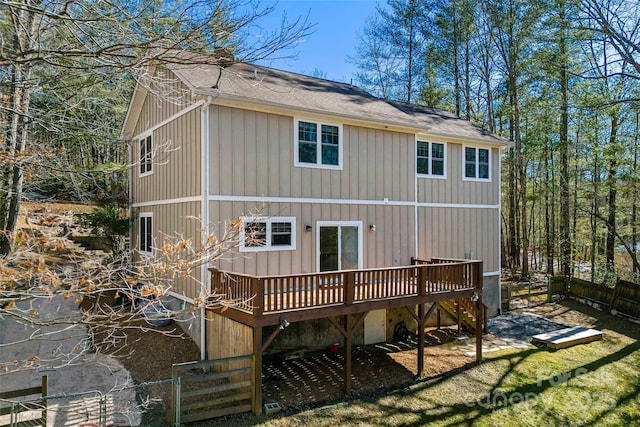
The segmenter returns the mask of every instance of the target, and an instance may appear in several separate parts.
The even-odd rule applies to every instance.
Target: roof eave
[[[432,136],[444,139],[448,141],[453,142],[464,144],[468,144],[485,145],[494,147],[498,147],[502,149],[508,148],[511,144],[511,142],[502,138],[498,137],[490,138],[466,136],[462,136],[433,132],[422,132],[427,136]]]
[[[430,128],[425,126],[413,125],[407,123],[392,121],[385,121],[370,117],[366,117],[332,112],[310,108],[305,108],[295,107],[284,104],[235,95],[225,94],[216,89],[202,88],[194,88],[194,94],[204,96],[209,96],[217,100],[212,103],[223,105],[255,110],[264,112],[277,113],[285,115],[294,116],[298,114],[320,115],[339,119],[349,124],[353,124],[383,129],[408,133],[422,133],[427,132]]]

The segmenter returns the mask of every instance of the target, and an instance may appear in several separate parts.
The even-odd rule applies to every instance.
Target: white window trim
[[[427,138],[423,138],[417,137],[415,145],[415,165],[414,169],[416,172],[417,177],[421,178],[440,179],[447,179],[447,172],[448,150],[448,144],[444,142],[431,141]],[[432,162],[432,154],[431,147],[434,143],[438,144],[442,144],[444,146],[443,169],[443,175],[435,175],[431,173],[432,168],[432,164],[429,162],[429,167],[430,173],[428,174],[418,173],[417,170],[418,148],[418,142],[423,142],[429,144],[429,161]]]
[[[480,182],[492,182],[492,149],[488,147],[480,146],[463,145],[461,158],[462,164],[462,177],[463,181]],[[466,159],[465,152],[467,148],[473,148],[476,152],[476,178],[465,177],[466,163]],[[488,151],[488,178],[478,178],[479,173],[479,161],[478,150],[483,149]]]
[[[137,245],[136,247],[139,253],[146,255],[153,255],[153,230],[154,226],[153,213],[151,212],[140,212],[138,216],[138,220]],[[142,250],[141,221],[144,218],[151,218],[151,229],[152,243],[151,247],[149,251]]]
[[[246,216],[241,218],[242,224],[242,230],[240,234],[240,241],[239,252],[257,252],[280,251],[291,251],[296,249],[297,228],[296,219],[295,217],[277,217],[255,216]],[[267,241],[265,246],[252,246],[246,247],[244,243],[245,241],[245,224],[252,222],[265,222],[267,225],[266,233]],[[291,223],[291,245],[287,246],[283,245],[277,245],[273,246],[271,243],[271,224],[275,222],[287,222]]]
[[[358,229],[358,270],[363,268],[363,221],[316,221],[316,271],[320,273],[320,228],[323,226],[356,226]]]
[[[294,167],[299,167],[323,169],[336,170],[343,170],[343,126],[340,124],[312,119],[302,118],[294,118],[293,134],[294,163]],[[317,146],[317,158],[320,162],[313,164],[315,163],[300,162],[299,157],[299,121],[317,124],[317,133],[318,137]],[[334,126],[338,128],[338,165],[330,165],[322,164],[322,158],[321,154],[322,150],[321,135],[321,126],[324,125]]]
[[[149,131],[144,133],[137,137],[137,145],[138,151],[137,149],[138,163],[139,161],[138,168],[138,176],[141,177],[152,175],[154,171],[153,164],[153,152],[155,143],[153,135],[153,132]],[[150,156],[151,166],[150,170],[143,173],[139,170],[142,165],[142,160],[140,154],[142,141],[145,141],[145,145],[146,143],[146,139],[150,136],[151,138],[151,151]],[[146,145],[145,146],[146,151]]]

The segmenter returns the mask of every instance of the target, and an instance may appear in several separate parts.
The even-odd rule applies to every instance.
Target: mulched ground
[[[278,402],[284,411],[296,411],[325,404],[344,398],[343,386],[344,370],[344,353],[340,350],[334,353],[329,351],[304,354],[303,358],[266,360],[263,366],[263,403]],[[417,364],[416,343],[388,343],[354,348],[352,360],[352,398],[364,398],[380,395],[416,382]],[[127,331],[129,351],[119,359],[129,371],[137,384],[171,378],[171,364],[200,359],[200,351],[192,340],[182,339],[159,333],[131,329]],[[432,330],[427,333],[426,341],[424,378],[431,378],[459,370],[470,364],[474,363],[474,359],[445,344],[455,339],[455,329],[445,328],[440,330]],[[169,425],[168,412],[171,391],[169,383],[147,387],[141,397],[161,400],[163,404],[153,404],[143,417],[143,425]],[[250,422],[252,414],[241,414],[209,421],[201,425],[224,425],[227,421],[242,422],[243,418]],[[173,330],[170,326],[163,329],[169,332]]]

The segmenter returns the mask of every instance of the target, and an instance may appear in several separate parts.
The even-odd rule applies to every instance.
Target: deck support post
[[[254,395],[253,404],[253,413],[259,416],[262,412],[262,355],[263,351],[262,336],[262,326],[255,326],[253,329],[253,339],[254,361],[254,370],[253,391]]]
[[[476,303],[475,301],[477,314],[476,317],[475,333],[476,345],[476,361],[479,365],[482,361],[482,339],[484,328],[483,329],[484,323],[484,313],[482,299],[482,294],[479,294]]]
[[[484,329],[484,308],[482,299],[483,289],[483,266],[482,262],[478,262],[474,271],[474,280],[476,289],[475,296],[477,296],[475,303],[476,305],[476,323],[475,327],[476,339],[476,361],[479,365],[482,361],[482,340]]]
[[[346,333],[344,335],[344,356],[345,360],[344,371],[344,386],[346,394],[350,394],[352,385],[352,380],[351,376],[352,370],[352,349],[353,327],[353,320],[352,316],[348,314],[344,316],[344,328]]]
[[[417,376],[420,377],[422,376],[424,368],[424,330],[426,318],[425,313],[425,304],[418,304],[418,320],[419,318],[417,329],[418,350],[417,359]]]
[[[417,358],[418,360],[417,373],[418,377],[422,375],[424,368],[424,331],[427,319],[437,307],[437,303],[435,301],[425,313],[425,303],[418,304],[418,314],[416,315],[414,311],[408,310],[411,315],[413,316],[417,323],[416,335],[418,342]]]

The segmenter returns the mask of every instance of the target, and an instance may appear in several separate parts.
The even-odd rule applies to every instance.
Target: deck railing
[[[274,312],[331,306],[341,304],[353,304],[369,301],[482,288],[482,261],[433,259],[426,262],[418,262],[410,266],[359,270],[349,270],[302,274],[260,277],[211,269],[211,291],[233,303],[234,308],[257,315]]]

